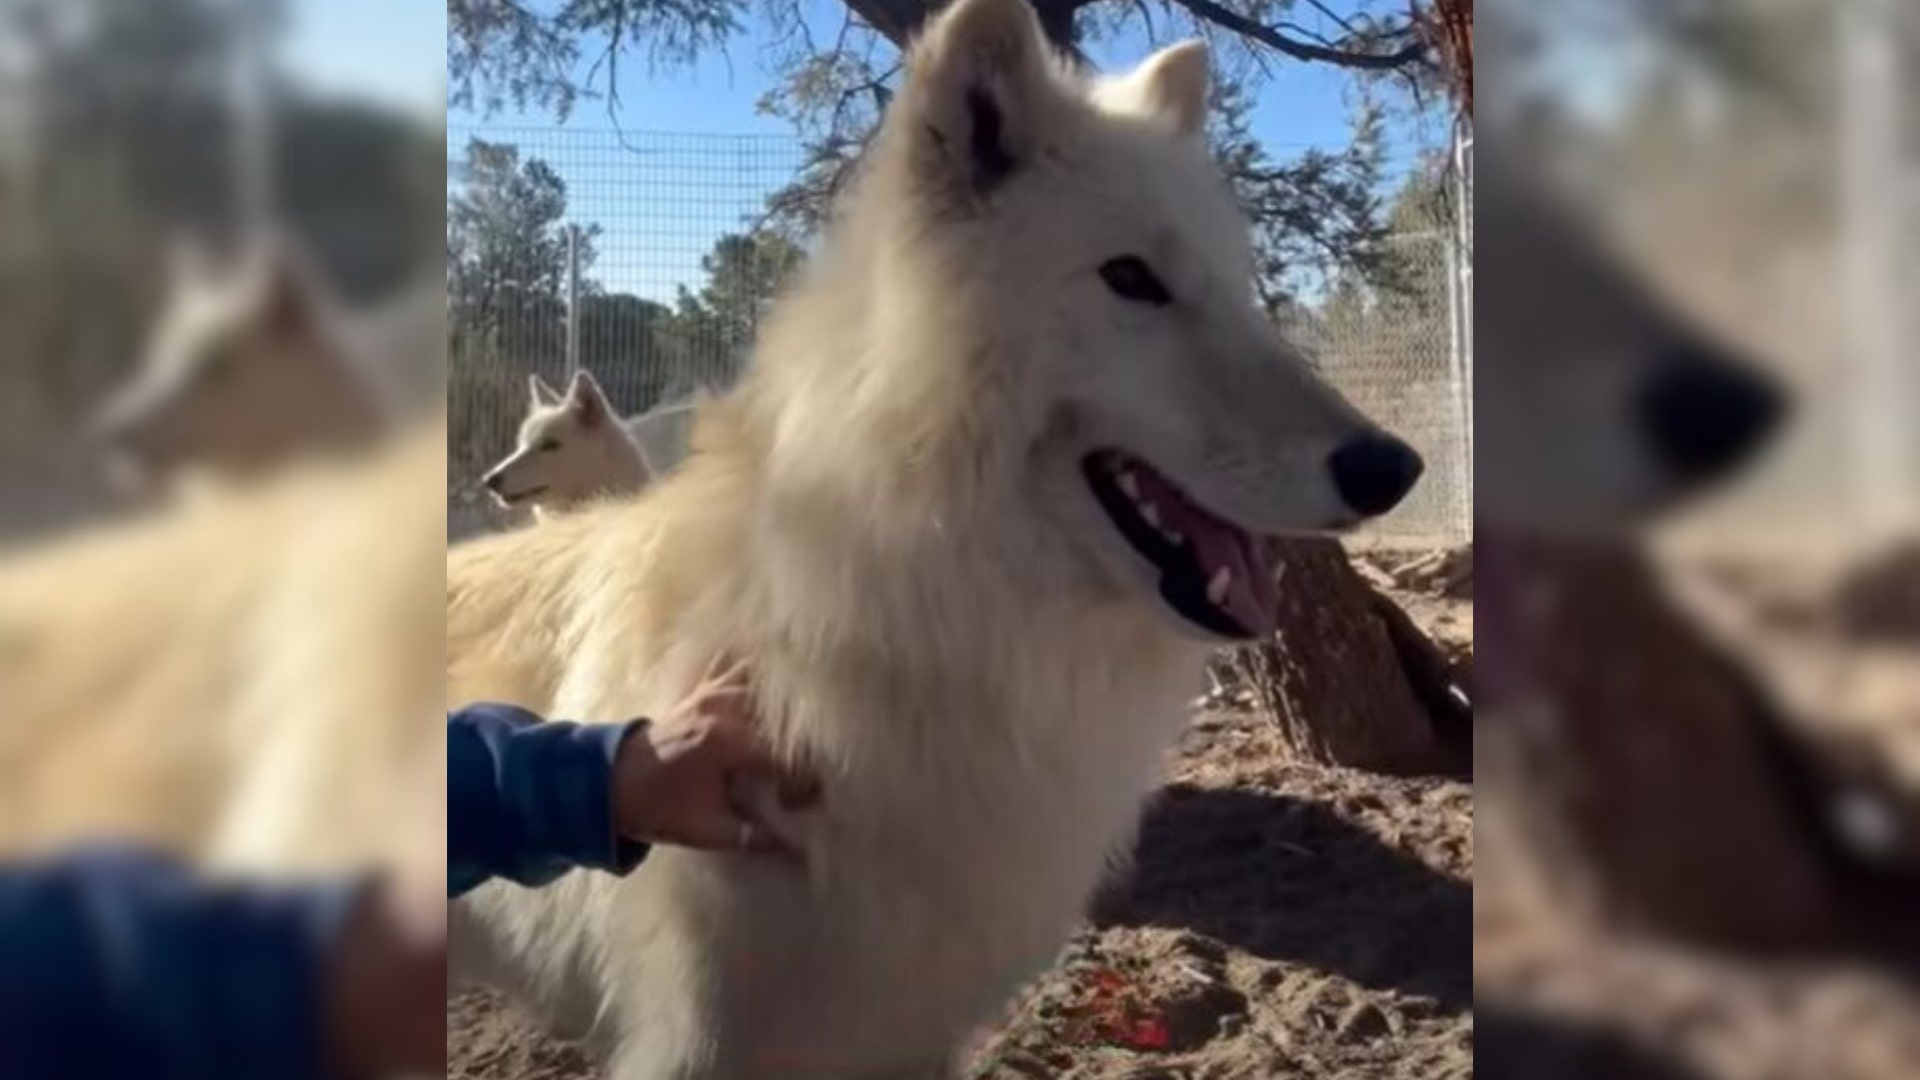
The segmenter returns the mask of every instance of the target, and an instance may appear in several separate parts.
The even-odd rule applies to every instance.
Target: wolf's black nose
[[[1640,387],[1634,407],[1637,422],[1659,461],[1684,482],[1702,482],[1719,477],[1747,459],[1781,421],[1786,408],[1785,396],[1769,379],[1739,363],[1704,349],[1689,346],[1663,358],[1656,372]]]
[[[1370,516],[1385,513],[1399,503],[1411,489],[1424,470],[1424,462],[1417,452],[1401,440],[1385,435],[1366,435],[1350,441],[1335,451],[1329,461],[1336,488],[1344,501],[1357,512]]]

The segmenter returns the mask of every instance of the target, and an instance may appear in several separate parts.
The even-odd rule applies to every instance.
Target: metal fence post
[[[1902,357],[1908,353],[1901,339],[1895,291],[1901,276],[1899,244],[1908,209],[1900,186],[1901,74],[1893,5],[1882,0],[1864,0],[1840,12],[1842,102],[1840,162],[1850,304],[1848,314],[1853,333],[1855,412],[1852,467],[1860,526],[1873,535],[1898,526],[1915,468],[1901,411],[1913,390],[1902,386]]]
[[[1452,373],[1461,427],[1460,457],[1462,504],[1462,532],[1470,539],[1472,534],[1474,481],[1473,276],[1473,134],[1470,122],[1462,118],[1456,120],[1453,137],[1455,218],[1449,245],[1449,288],[1453,320]]]

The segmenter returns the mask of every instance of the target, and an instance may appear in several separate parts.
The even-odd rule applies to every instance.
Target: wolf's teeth
[[[1231,570],[1226,567],[1221,567],[1214,574],[1210,580],[1206,590],[1209,601],[1217,605],[1223,602],[1231,583]]]
[[[1141,515],[1145,521],[1156,529],[1160,529],[1161,525],[1156,507],[1149,503],[1141,503],[1140,508]]]
[[[1118,475],[1117,483],[1120,489],[1131,499],[1137,500],[1141,497],[1137,478],[1131,472],[1123,472]]]

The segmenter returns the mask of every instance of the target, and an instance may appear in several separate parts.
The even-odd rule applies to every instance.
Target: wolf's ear
[[[528,385],[531,403],[537,407],[549,407],[559,404],[562,399],[562,394],[548,383],[537,373],[529,374]]]
[[[1162,119],[1181,135],[1197,134],[1203,127],[1206,119],[1210,86],[1210,65],[1208,51],[1204,42],[1194,39],[1174,44],[1151,55],[1111,89],[1121,107],[1138,115]]]
[[[991,191],[1035,156],[1052,86],[1046,47],[1037,17],[1026,0],[958,0],[935,18],[912,50],[904,106],[911,112],[914,170],[929,182],[981,194]]]
[[[575,373],[569,387],[566,400],[575,415],[584,426],[592,427],[608,419],[612,411],[603,391],[594,376],[586,369],[578,369]]]

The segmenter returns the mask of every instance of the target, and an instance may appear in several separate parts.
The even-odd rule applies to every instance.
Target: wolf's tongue
[[[1225,596],[1215,604],[1250,633],[1260,636],[1271,632],[1277,620],[1278,591],[1273,576],[1268,543],[1225,522],[1193,504],[1183,493],[1149,467],[1135,470],[1135,482],[1160,517],[1161,523],[1187,537],[1197,558],[1203,591],[1223,568],[1231,577]]]
[[[1214,603],[1253,635],[1269,633],[1274,625],[1277,594],[1265,543],[1178,498],[1162,503],[1162,517],[1186,536],[1193,547],[1199,567],[1202,589],[1206,589],[1223,569],[1230,577],[1224,597]]]
[[[1241,531],[1214,521],[1208,521],[1192,536],[1203,579],[1210,584],[1223,568],[1231,577],[1224,596],[1216,604],[1251,634],[1264,635],[1273,629],[1277,593],[1270,576],[1271,568],[1264,552]]]

